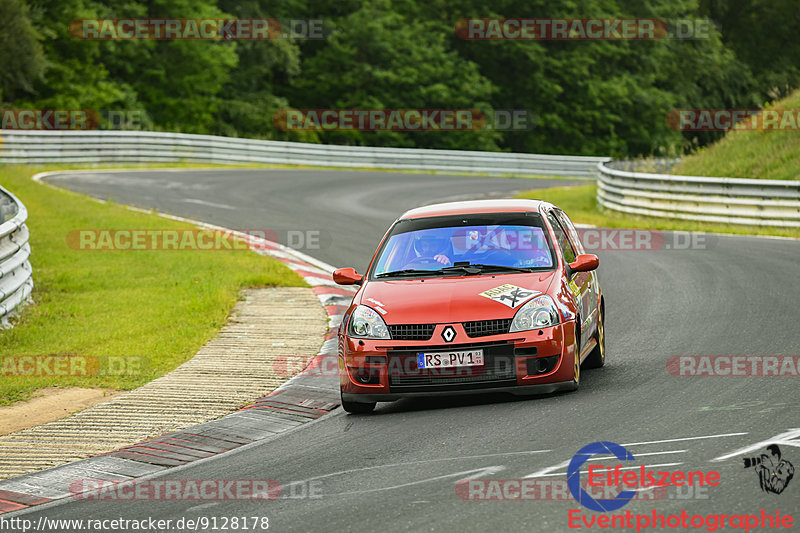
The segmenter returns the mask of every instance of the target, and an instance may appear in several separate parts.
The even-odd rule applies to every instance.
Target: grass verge
[[[800,180],[800,132],[796,129],[769,131],[730,131],[719,141],[687,157],[672,169],[673,174],[687,175],[790,180]],[[797,110],[800,106],[800,89],[786,98],[768,107],[767,109],[788,110]]]
[[[192,225],[169,220],[154,214],[137,213],[114,203],[100,203],[86,197],[33,182],[30,176],[47,168],[0,166],[0,183],[21,199],[28,209],[34,283],[34,304],[24,308],[15,328],[0,332],[0,406],[29,398],[36,389],[53,386],[66,387],[72,386],[126,390],[138,387],[170,371],[193,356],[223,326],[242,288],[268,286],[306,286],[302,278],[278,261],[247,250],[220,252],[206,250],[162,251],[92,251],[71,249],[67,244],[67,232],[78,229],[194,229]],[[59,375],[52,360],[33,372],[53,375],[19,375],[20,370],[28,372],[31,364],[22,362],[17,356],[46,356],[50,355],[84,356],[88,375]],[[80,364],[73,373],[80,374]]]
[[[652,229],[668,231],[691,231],[698,232],[780,236],[800,238],[800,228],[770,228],[729,224],[709,223],[675,219],[638,216],[606,210],[599,205],[596,198],[596,185],[539,189],[523,192],[517,197],[543,200],[553,203],[563,209],[575,223],[595,225],[599,227],[641,229]]]

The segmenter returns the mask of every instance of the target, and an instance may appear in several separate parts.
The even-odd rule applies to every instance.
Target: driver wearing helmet
[[[447,237],[425,232],[420,235],[416,236],[414,242],[414,249],[419,259],[430,259],[445,265],[451,265],[451,259],[447,256],[449,240]]]

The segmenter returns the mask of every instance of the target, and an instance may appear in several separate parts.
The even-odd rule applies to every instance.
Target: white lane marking
[[[800,447],[800,441],[796,440],[800,437],[800,429],[795,428],[775,436],[773,438],[761,441],[745,447],[740,448],[730,453],[718,457],[711,460],[713,462],[719,462],[736,456],[754,452],[754,451],[764,449],[767,445],[776,444],[794,447]]]
[[[475,459],[515,455],[532,454],[546,453],[553,450],[530,450],[532,451],[509,452],[490,454],[486,454],[470,456],[450,457],[435,459],[396,463],[345,470],[293,482],[294,483],[306,483],[311,481],[335,476],[377,469],[419,464],[424,464],[447,461]]]
[[[407,487],[450,478],[457,476],[461,476],[458,481],[470,479],[476,479],[488,475],[492,475],[505,469],[506,467],[499,465],[481,468],[437,476],[425,479],[396,485],[392,486],[373,489],[369,489],[330,494],[326,494],[326,496],[334,496],[360,494],[384,491]],[[478,474],[470,475],[474,473]]]
[[[718,434],[702,436],[681,438],[638,442],[622,444],[622,446],[632,446],[654,444],[686,441],[736,436],[747,435],[747,432],[738,432],[734,433]],[[539,477],[545,477],[554,471],[568,466],[571,458],[563,462],[537,471],[524,477],[523,479]]]
[[[571,458],[563,462],[553,466],[545,468],[531,474],[524,476],[523,479],[542,477],[546,477],[560,474],[551,474],[552,471],[568,466],[571,460]],[[659,455],[677,453],[683,453],[688,450],[672,450],[674,451],[652,452],[635,454],[635,457],[655,455]],[[616,457],[612,455],[601,457],[594,457],[587,460],[591,461],[598,461],[611,459],[615,459]]]
[[[571,460],[571,458],[567,460],[550,467],[547,467],[525,476],[523,476],[523,479],[551,476],[553,471],[559,469],[563,468],[568,466]]]
[[[219,505],[219,502],[209,502],[211,503],[206,503],[190,507],[190,508],[186,509],[186,512],[196,511],[214,506]]]
[[[225,204],[210,202],[198,199],[188,198],[183,199],[184,202],[214,207],[225,209],[234,210],[236,209],[236,207]]]
[[[673,463],[668,463],[648,465],[640,465],[625,467],[620,468],[620,470],[629,470],[638,469],[642,466],[645,466],[647,468],[653,468],[660,467],[675,466],[683,464],[682,462],[675,462]],[[563,476],[567,476],[568,472],[557,472],[540,475],[534,477],[548,477]],[[529,478],[531,476],[526,476],[523,479]]]
[[[702,436],[682,438],[670,439],[654,441],[639,442],[622,444],[622,446],[630,446],[663,443],[676,442],[696,440],[725,437],[732,436],[736,436],[747,435],[747,432],[739,432],[735,433],[731,433]]]

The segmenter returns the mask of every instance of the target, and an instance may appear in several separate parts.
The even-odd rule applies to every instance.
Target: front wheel
[[[370,402],[366,403],[358,402],[353,402],[342,399],[341,401],[342,407],[346,412],[353,414],[367,414],[372,412],[376,406],[376,402]]]
[[[594,337],[597,344],[591,353],[587,357],[584,362],[585,368],[590,369],[603,367],[605,362],[605,347],[604,324],[604,319],[601,307],[598,310],[598,321],[597,330]]]

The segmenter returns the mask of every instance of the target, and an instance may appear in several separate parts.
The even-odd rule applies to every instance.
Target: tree
[[[12,101],[24,93],[29,93],[33,91],[34,82],[42,78],[46,65],[44,54],[40,41],[42,37],[32,24],[29,17],[29,9],[23,0],[0,0],[0,51],[0,100],[7,99]]]
[[[362,4],[357,10],[335,20],[336,29],[323,48],[303,62],[303,72],[291,86],[296,92],[292,100],[294,106],[300,108],[418,109],[488,109],[493,84],[481,74],[477,65],[449,49],[446,35],[436,22],[405,16],[397,12],[388,0],[374,0]],[[328,132],[320,134],[322,141],[340,144],[364,144],[384,146],[411,146],[435,148],[464,148],[480,150],[496,150],[501,135],[489,129],[461,132]]]

